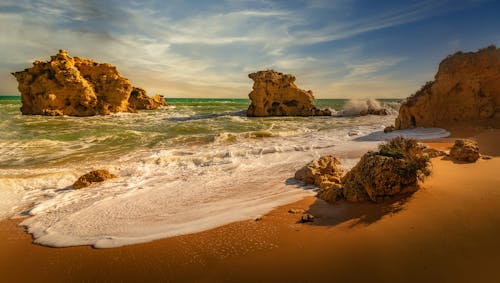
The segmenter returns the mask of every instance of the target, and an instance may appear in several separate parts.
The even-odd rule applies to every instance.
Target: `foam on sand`
[[[346,168],[352,167],[362,154],[377,147],[381,139],[379,132],[396,117],[386,116],[342,117],[318,117],[314,118],[292,117],[253,119],[231,114],[227,116],[208,116],[202,111],[195,114],[204,119],[170,120],[177,114],[166,111],[140,113],[136,115],[113,115],[106,117],[42,119],[38,117],[23,117],[22,127],[36,129],[34,138],[19,140],[13,136],[4,141],[5,146],[17,140],[14,150],[4,149],[5,157],[0,165],[0,218],[30,215],[22,223],[33,236],[36,243],[57,247],[84,245],[106,248],[150,241],[162,238],[201,231],[236,221],[255,218],[278,206],[315,193],[288,181],[296,170],[308,162],[326,154],[338,154]],[[70,185],[80,176],[94,169],[106,169],[119,177],[79,190],[73,190]],[[419,138],[443,136],[447,133],[440,130],[417,130],[407,133]],[[179,107],[182,118],[196,107]],[[36,160],[29,159],[34,155]]]

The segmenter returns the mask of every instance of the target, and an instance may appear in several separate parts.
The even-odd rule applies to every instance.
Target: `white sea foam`
[[[357,115],[363,111],[367,111],[371,109],[376,110],[381,109],[382,107],[378,101],[374,99],[351,99],[346,102],[341,112],[342,115]]]
[[[168,144],[159,143],[153,148],[143,147],[120,155],[115,158],[91,159],[76,163],[67,162],[63,164],[32,168],[11,168],[0,171],[0,217],[8,217],[25,212],[31,216],[22,222],[33,235],[36,243],[57,247],[80,245],[92,245],[99,248],[115,247],[205,230],[235,221],[249,219],[262,215],[277,206],[291,202],[314,193],[288,181],[295,171],[309,161],[325,154],[338,154],[342,159],[345,167],[351,168],[365,151],[377,148],[378,143],[386,138],[399,134],[420,138],[435,138],[447,136],[447,132],[440,129],[417,129],[384,134],[380,131],[395,117],[376,117],[339,118],[324,120],[316,118],[321,127],[313,129],[308,119],[287,119],[285,128],[278,119],[263,130],[251,130],[241,133],[220,132],[213,142],[191,145],[178,140]],[[107,168],[118,177],[82,190],[73,190],[70,186],[78,176],[95,168]],[[129,130],[128,134],[142,136],[141,131]],[[244,124],[247,118],[219,118],[218,120],[241,119]],[[255,131],[267,131],[270,135],[262,133],[256,135]],[[97,142],[89,138],[85,143],[93,144]],[[250,123],[262,123],[257,118]],[[193,139],[205,137],[190,135]],[[132,114],[126,119],[135,119]],[[212,121],[206,120],[209,128]]]
[[[351,99],[347,101],[341,110],[334,113],[334,116],[354,116],[358,115],[363,112],[374,110],[379,110],[383,108],[387,110],[391,114],[397,114],[400,104],[399,102],[386,102],[380,103],[382,102],[372,98],[367,99]]]

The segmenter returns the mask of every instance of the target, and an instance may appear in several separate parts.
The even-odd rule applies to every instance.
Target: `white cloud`
[[[218,9],[200,10],[179,17],[174,5],[165,11],[145,2],[116,5],[103,2],[59,0],[17,1],[5,0],[0,5],[0,63],[0,94],[11,94],[16,92],[16,81],[7,73],[25,68],[35,59],[46,59],[60,48],[68,49],[72,55],[92,58],[98,61],[112,63],[136,85],[143,87],[152,92],[160,92],[169,96],[214,96],[245,97],[251,89],[251,82],[247,77],[247,73],[267,68],[275,68],[298,75],[300,87],[313,89],[318,97],[343,97],[349,88],[358,89],[365,87],[373,89],[392,89],[388,93],[402,95],[399,91],[412,83],[391,84],[389,80],[378,80],[380,74],[401,63],[404,58],[392,57],[359,59],[364,47],[360,45],[347,47],[342,50],[337,49],[322,54],[308,53],[300,49],[309,45],[342,39],[366,32],[416,21],[443,11],[435,1],[426,1],[407,7],[387,11],[381,14],[355,20],[330,18],[323,28],[312,25],[314,18],[307,9],[323,9],[325,5],[336,5],[334,9],[341,10],[351,2],[345,0],[308,2],[308,7],[294,9],[282,7],[271,1],[264,0],[259,2],[240,0],[228,1]]]

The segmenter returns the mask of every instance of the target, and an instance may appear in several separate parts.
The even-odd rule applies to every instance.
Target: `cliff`
[[[123,77],[114,65],[98,63],[92,60],[78,57],[70,57],[65,50],[60,50],[57,55],[51,56],[51,60],[47,62],[35,61],[32,67],[23,71],[12,73],[18,82],[18,89],[21,94],[22,103],[21,112],[25,115],[47,115],[56,116],[60,115],[79,116],[105,115],[117,112],[136,112],[138,108],[128,103],[133,87],[129,80]]]
[[[461,126],[485,126],[500,127],[500,49],[493,46],[474,52],[465,53],[460,52],[448,57],[441,62],[434,81],[427,83],[416,93],[405,100],[402,105],[395,123],[396,129],[402,129],[416,127],[441,127],[445,128]]]
[[[255,116],[259,117],[272,116],[329,116],[333,113],[328,109],[323,110],[317,109],[314,105],[314,97],[312,91],[305,91],[298,88],[295,84],[295,76],[281,73],[271,70],[267,70],[249,74],[249,76],[254,82],[253,89],[249,96],[252,102],[247,111],[247,116]]]

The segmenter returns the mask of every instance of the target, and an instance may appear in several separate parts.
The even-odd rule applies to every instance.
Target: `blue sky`
[[[0,95],[17,94],[17,83],[10,73],[29,67],[35,59],[46,60],[60,49],[67,49],[72,56],[90,57],[97,61],[112,63],[135,85],[147,89],[151,95],[158,92],[169,97],[247,97],[252,85],[247,73],[269,68],[296,75],[298,87],[314,90],[316,98],[329,98],[406,97],[415,91],[425,82],[432,79],[439,63],[444,57],[459,50],[472,51],[493,44],[500,46],[500,1],[476,0],[404,1],[341,0],[321,1],[275,1],[267,0],[255,1],[237,0],[215,1],[99,1],[41,0],[35,1],[3,0],[0,4]]]

